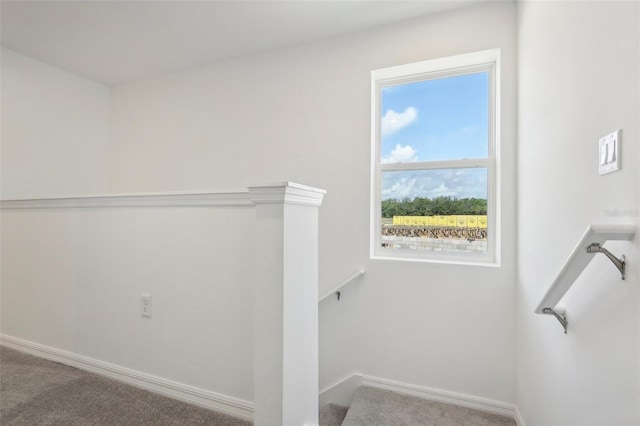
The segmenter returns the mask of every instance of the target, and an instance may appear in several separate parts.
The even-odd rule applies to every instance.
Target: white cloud
[[[416,150],[409,145],[404,146],[397,144],[395,148],[391,152],[389,156],[382,159],[382,163],[400,163],[417,161]]]
[[[398,179],[391,182],[387,180],[383,183],[382,194],[382,199],[394,198],[400,200],[405,198],[409,198],[413,199],[415,197],[414,192],[414,187],[416,183],[416,179],[411,177],[407,178],[403,177]]]
[[[382,189],[382,199],[394,198],[399,199],[408,198],[412,199],[416,197],[434,198],[440,196],[450,196],[456,198],[487,198],[487,175],[485,169],[439,169],[441,170],[421,171],[389,172],[383,174]]]
[[[399,113],[391,109],[387,110],[381,121],[381,132],[382,136],[386,136],[396,132],[401,129],[409,125],[417,119],[417,111],[414,107],[409,107],[403,112]]]

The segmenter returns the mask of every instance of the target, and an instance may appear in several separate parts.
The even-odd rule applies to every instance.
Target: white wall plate
[[[599,140],[599,174],[601,175],[613,172],[620,169],[620,147],[621,129],[619,129],[614,132],[604,137]]]

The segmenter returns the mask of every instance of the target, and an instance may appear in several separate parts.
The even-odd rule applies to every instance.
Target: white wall
[[[570,324],[566,337],[553,317],[533,315],[533,309],[588,223],[640,223],[639,134],[639,7],[637,2],[519,2],[517,20],[513,3],[492,2],[294,49],[270,53],[109,91],[105,87],[2,49],[2,199],[74,194],[231,188],[289,179],[329,190],[320,212],[320,286],[323,293],[362,266],[367,270],[365,278],[344,293],[341,302],[328,301],[320,307],[321,389],[353,371],[505,401],[516,401],[527,425],[640,424],[640,293],[638,289],[640,242],[609,244],[614,253],[627,255],[631,269],[624,283],[603,255],[598,255],[565,300]],[[246,247],[231,236],[236,228],[225,225],[251,223],[246,210],[214,211],[206,210],[127,209],[73,212],[2,212],[2,332],[237,397],[251,400],[251,325],[252,269],[240,267]],[[368,260],[369,124],[369,71],[376,68],[496,47],[503,48],[503,262],[501,268],[461,267]],[[602,177],[597,175],[597,139],[616,128],[623,128],[622,171]],[[516,46],[518,50],[518,227],[515,220]],[[142,290],[154,295],[154,320],[144,321],[136,314]]]
[[[4,77],[10,62],[3,61],[3,151],[20,153],[6,159],[9,174],[4,198],[111,192],[137,192],[237,188],[287,179],[329,190],[320,211],[320,294],[361,268],[368,270],[364,280],[345,292],[341,302],[327,301],[320,308],[320,389],[354,372],[509,402],[515,398],[515,260],[516,10],[514,2],[488,3],[306,46],[261,55],[120,88],[111,92],[111,140],[107,156],[103,148],[109,93],[99,87],[100,101],[84,92],[69,98],[55,79],[90,85],[77,78],[37,63],[38,72],[21,74],[22,86],[51,85],[21,113],[46,124],[45,137],[22,136],[30,128],[23,123],[5,136],[5,120],[20,113],[22,95],[5,95],[21,86]],[[246,267],[244,236],[251,233],[251,222],[244,211],[140,209],[3,213],[2,332],[238,398],[251,400],[251,303],[253,268]],[[503,263],[500,268],[369,260],[370,73],[372,69],[498,47],[502,48]],[[153,293],[154,319],[145,322],[137,313],[140,292]],[[34,62],[16,55],[21,70]],[[100,140],[87,154],[85,140]],[[59,108],[66,120],[49,120]],[[102,107],[90,114],[97,102]]]
[[[255,213],[252,207],[224,208],[196,207],[108,207],[79,209],[3,210],[2,215],[2,293],[1,322],[3,334],[206,390],[249,401],[253,398],[253,260]],[[152,294],[152,319],[140,317],[140,293]]]
[[[105,86],[76,76],[9,50],[2,47],[1,101],[2,105],[2,156],[1,161],[2,199],[71,195],[108,192],[109,187],[110,97],[110,90]]]
[[[640,242],[607,244],[616,255],[626,254],[629,261],[628,279],[622,282],[614,266],[602,255],[598,254],[564,299],[569,323],[568,335],[564,335],[555,318],[533,314],[533,310],[587,226],[592,223],[639,223],[640,150],[638,144],[640,115],[639,6],[638,2],[519,2],[518,26],[519,47],[518,262],[518,349],[517,404],[527,425],[640,425],[639,313],[640,295],[638,288]],[[598,138],[622,127],[622,170],[610,175],[598,176]]]
[[[329,190],[320,210],[320,289],[322,294],[362,267],[367,270],[365,280],[346,291],[340,304],[331,301],[320,307],[320,388],[356,372],[506,401],[515,399],[515,171],[516,49],[515,4],[500,2],[489,3],[310,45],[232,61],[228,63],[118,88],[113,93],[113,183],[116,192],[196,189],[214,187],[241,187],[268,181],[291,180]],[[497,47],[502,47],[503,70],[503,224],[503,262],[500,268],[422,264],[368,260],[370,125],[370,71],[377,68]]]
[[[253,400],[253,260],[255,213],[252,208],[147,208],[110,208],[22,210],[3,210],[1,223],[2,281],[1,330],[3,334],[244,400]],[[2,55],[2,199],[109,194],[111,89],[4,49]],[[149,321],[139,316],[140,293],[152,293],[154,317]],[[209,184],[209,189],[229,189]]]

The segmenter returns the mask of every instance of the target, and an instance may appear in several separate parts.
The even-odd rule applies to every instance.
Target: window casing
[[[371,241],[371,258],[376,259],[387,259],[470,264],[498,266],[500,262],[499,160],[500,122],[500,49],[484,51],[376,70],[371,72],[372,94]],[[415,152],[411,146],[396,145],[396,150],[404,155],[390,155],[383,153],[383,120],[388,124],[389,114],[393,114],[398,127],[409,120],[420,119],[420,112],[407,107],[402,114],[392,110],[383,111],[383,94],[385,90],[398,88],[409,89],[416,83],[442,81],[456,85],[457,77],[478,76],[486,79],[486,133],[486,149],[479,153],[477,149],[471,149],[453,154],[433,155],[429,158],[408,157]],[[390,192],[390,182],[399,181],[402,176],[411,177],[414,182],[420,180],[446,179],[457,174],[464,176],[467,181],[460,184],[460,194],[464,193],[466,185],[470,187],[486,181],[486,227],[483,232],[486,236],[485,242],[468,237],[469,245],[456,245],[457,249],[441,249],[437,243],[447,247],[445,239],[438,241],[425,229],[427,236],[412,237],[428,248],[416,248],[411,241],[406,248],[389,243],[389,237],[383,237],[382,201]],[[421,220],[426,224],[428,218],[422,215],[421,219],[412,218],[415,224]]]

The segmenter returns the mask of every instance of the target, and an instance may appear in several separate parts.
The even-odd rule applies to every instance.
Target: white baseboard
[[[502,415],[509,416],[515,418],[516,412],[513,404],[470,395],[433,388],[409,384],[387,379],[364,375],[363,378],[363,385],[384,389],[424,399],[442,402]]]
[[[202,407],[240,418],[252,421],[254,410],[253,403],[243,400],[209,391],[166,379],[155,376],[55,348],[2,334],[0,338],[0,344],[33,355],[104,376],[147,390]]]
[[[519,426],[525,426],[515,404],[508,403],[475,396],[400,382],[392,380],[356,373],[342,380],[327,388],[320,393],[320,407],[330,403],[346,406],[350,406],[355,390],[360,386],[367,386],[379,388],[428,400],[437,401],[507,416],[514,418]]]
[[[368,376],[362,376],[362,383],[363,385],[392,391],[424,399],[458,405],[460,406],[516,418],[515,417],[515,406],[509,403],[455,392],[404,383],[378,377]]]

